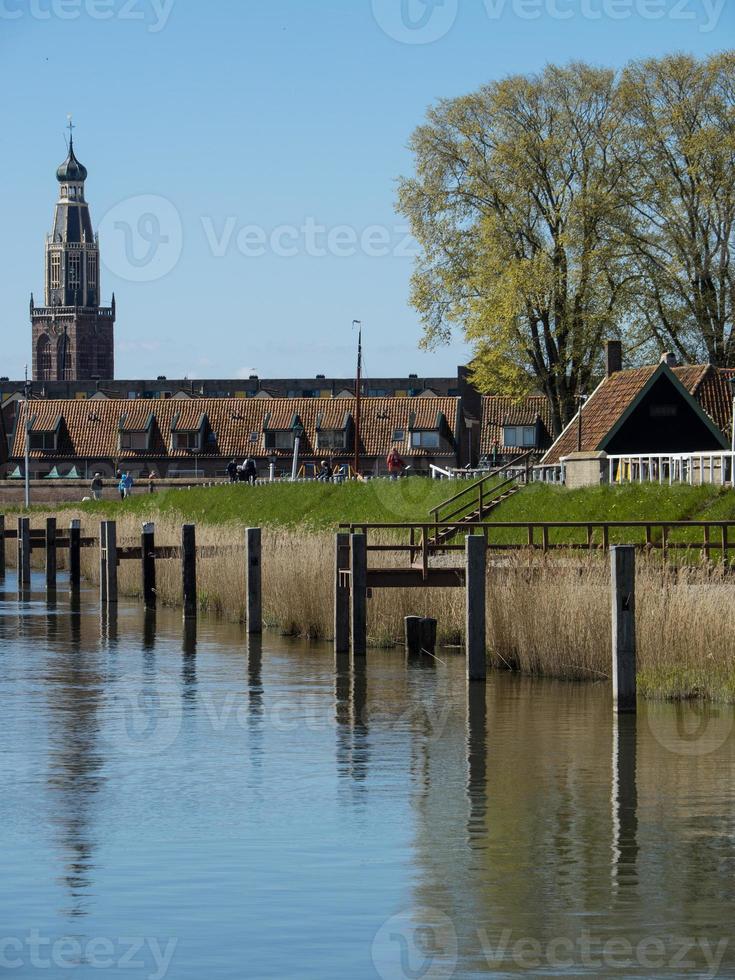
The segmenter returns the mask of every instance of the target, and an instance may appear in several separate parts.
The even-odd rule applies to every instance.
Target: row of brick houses
[[[360,450],[363,474],[384,475],[387,452],[395,447],[415,474],[428,474],[432,464],[446,470],[503,464],[531,450],[544,467],[559,466],[577,453],[596,456],[619,453],[682,453],[722,451],[729,449],[732,418],[731,372],[706,365],[676,367],[664,360],[658,366],[610,370],[563,433],[555,441],[547,399],[537,394],[518,401],[502,395],[468,399],[425,392],[417,396],[368,397],[363,399]],[[27,409],[30,426],[30,473],[35,479],[50,476],[86,478],[97,470],[107,476],[125,468],[138,477],[154,472],[158,477],[223,477],[228,460],[253,456],[264,474],[273,463],[278,473],[290,475],[297,435],[299,466],[308,476],[325,457],[335,466],[348,466],[355,456],[355,397],[258,398],[206,398],[181,393],[165,399],[96,398],[30,399]],[[20,476],[24,470],[26,404],[14,394],[3,403],[0,460],[3,476]]]
[[[278,473],[290,473],[297,440],[299,467],[308,475],[323,458],[336,466],[349,465],[355,455],[355,398],[266,399],[199,398],[158,401],[128,400],[41,400],[17,403],[10,419],[4,446],[6,476],[20,476],[24,466],[27,411],[31,476],[87,477],[98,470],[106,477],[122,469],[142,478],[152,472],[160,477],[223,476],[228,461],[254,457],[262,474],[274,463]],[[363,474],[380,475],[386,471],[385,457],[395,447],[414,472],[427,473],[431,464],[459,467],[470,454],[469,437],[460,399],[436,396],[423,398],[367,398],[362,401],[360,449]]]

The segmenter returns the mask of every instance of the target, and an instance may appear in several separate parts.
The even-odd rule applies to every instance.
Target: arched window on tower
[[[52,359],[51,344],[48,335],[42,334],[39,338],[37,344],[37,379],[41,381],[47,381],[52,380]]]
[[[59,338],[57,350],[57,380],[73,380],[73,372],[68,337],[64,334]]]

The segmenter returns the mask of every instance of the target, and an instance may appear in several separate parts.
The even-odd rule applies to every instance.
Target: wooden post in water
[[[191,524],[184,524],[182,528],[182,579],[183,601],[183,615],[185,620],[192,620],[197,618],[197,591],[196,568],[196,526]]]
[[[630,546],[614,546],[611,550],[612,631],[612,667],[614,710],[618,713],[632,713],[636,711],[636,643],[635,620],[635,549]]]
[[[81,575],[81,523],[79,519],[75,519],[70,522],[69,535],[69,582],[70,592],[74,595],[78,595],[80,591]]]
[[[145,610],[156,610],[156,595],[155,540],[155,524],[146,522],[143,526],[141,537],[142,560],[142,586],[144,606]]]
[[[425,656],[433,657],[436,645],[437,623],[435,619],[413,616],[409,616],[404,619],[405,643],[406,658],[413,659]]]
[[[26,517],[18,518],[18,582],[19,590],[30,588],[31,580],[31,551],[30,528],[30,519]]]
[[[469,534],[466,538],[466,643],[467,677],[468,681],[485,681],[487,672],[486,657],[486,547],[484,537]]]
[[[344,654],[349,652],[350,646],[350,597],[349,580],[350,558],[350,535],[346,533],[337,533],[335,543],[334,641],[334,654]]]
[[[0,578],[4,578],[6,573],[6,561],[5,538],[5,515],[0,515]]]
[[[103,521],[100,525],[100,597],[102,605],[116,605],[118,600],[117,563],[117,548],[116,521]]]
[[[46,521],[46,584],[47,592],[52,593],[56,591],[57,568],[57,546],[56,542],[57,534],[57,523],[56,518],[49,517]]]
[[[351,644],[353,657],[365,657],[367,653],[367,540],[365,534],[352,534],[350,538],[350,588],[351,610]]]
[[[246,600],[247,604],[246,619],[246,627],[249,635],[260,635],[262,631],[262,539],[260,528],[247,528],[246,533]]]

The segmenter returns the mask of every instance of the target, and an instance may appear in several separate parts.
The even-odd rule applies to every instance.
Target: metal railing
[[[497,498],[498,492],[506,489],[518,479],[528,480],[532,452],[528,452],[518,459],[488,473],[478,481],[463,489],[429,511],[434,520],[435,525],[452,521],[464,514],[471,514],[476,512],[480,521],[485,511]],[[502,476],[507,478],[499,484],[487,486],[491,482]],[[448,513],[442,513],[446,508],[455,507]],[[489,490],[492,495],[489,499],[486,495]],[[458,501],[463,502],[456,506]]]
[[[733,467],[733,453],[726,451],[718,452],[621,454],[608,456],[608,479],[611,484],[640,483],[649,483],[670,484],[676,483],[726,485],[732,481]]]

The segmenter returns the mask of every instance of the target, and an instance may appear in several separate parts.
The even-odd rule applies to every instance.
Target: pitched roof
[[[297,419],[305,429],[301,449],[303,456],[318,455],[318,430],[344,430],[349,418],[355,415],[355,399],[304,398],[257,399],[223,398],[217,399],[199,398],[192,401],[109,400],[90,403],[81,399],[30,401],[30,412],[36,431],[51,431],[61,416],[62,422],[55,458],[150,459],[158,457],[189,457],[189,450],[172,448],[170,435],[174,424],[176,431],[196,431],[205,415],[212,438],[204,441],[201,456],[236,458],[250,454],[264,458],[272,454],[289,457],[292,451],[265,449],[265,430],[288,430]],[[457,431],[461,400],[457,397],[417,399],[386,397],[362,399],[361,453],[366,456],[385,456],[393,446],[407,456],[453,456],[456,452],[452,438]],[[447,440],[439,449],[423,449],[410,447],[410,432],[414,429],[435,429],[440,419],[445,420]],[[119,450],[119,434],[122,419],[125,431],[144,431],[152,414],[149,450]],[[21,404],[10,454],[13,459],[22,458],[25,448],[25,406]],[[31,457],[48,458],[48,453],[32,449]],[[335,456],[350,456],[353,449],[330,453]]]
[[[495,447],[503,455],[523,453],[525,450],[516,446],[508,447],[504,446],[504,426],[532,426],[540,417],[548,439],[551,439],[552,427],[551,414],[547,399],[543,396],[530,396],[520,400],[505,396],[483,396],[480,441],[480,455],[489,455]]]
[[[617,372],[601,382],[582,408],[582,431],[581,450],[587,452],[597,451],[607,436],[655,376],[668,372],[676,378],[688,394],[694,397],[714,425],[724,432],[729,427],[728,416],[732,409],[728,405],[727,383],[719,370],[708,365],[683,366],[672,369],[663,364]],[[578,428],[579,412],[544,456],[543,463],[553,463],[578,450]]]

